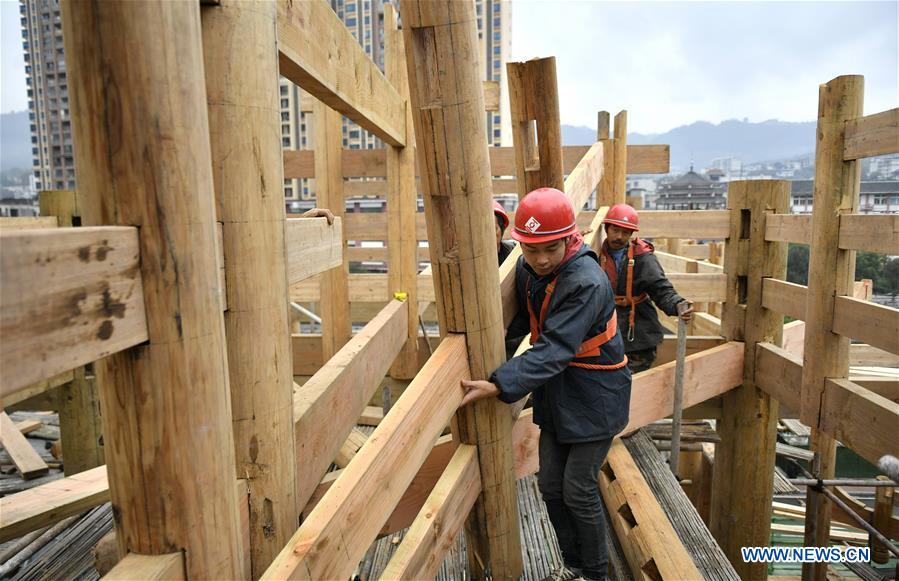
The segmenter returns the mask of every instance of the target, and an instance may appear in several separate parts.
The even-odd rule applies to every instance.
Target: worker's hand
[[[677,304],[677,308],[678,316],[685,322],[689,322],[692,320],[694,311],[693,302],[685,300]]]
[[[593,232],[593,228],[588,227],[584,228],[586,229],[580,230],[580,234],[584,237]]]
[[[489,397],[494,397],[499,395],[500,391],[494,383],[483,380],[466,380],[462,379],[461,385],[465,392],[465,394],[461,403],[460,407],[467,405],[472,402]]]
[[[330,209],[326,209],[318,208],[314,208],[309,210],[302,214],[302,218],[306,218],[325,217],[329,225],[333,224],[334,216]]]

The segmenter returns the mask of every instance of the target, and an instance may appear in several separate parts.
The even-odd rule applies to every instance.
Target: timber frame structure
[[[537,471],[537,434],[530,411],[489,401],[459,411],[461,378],[485,378],[504,360],[503,329],[514,314],[513,268],[519,251],[496,270],[490,196],[549,184],[562,189],[580,209],[595,190],[598,210],[579,214],[590,244],[599,247],[606,208],[625,199],[625,174],[668,172],[668,147],[626,145],[626,114],[600,113],[596,144],[562,148],[554,58],[508,64],[514,147],[487,149],[473,2],[401,0],[403,30],[386,5],[385,75],[371,62],[325,0],[103,3],[63,1],[79,191],[42,194],[42,212],[52,217],[0,230],[0,385],[4,407],[54,394],[67,445],[65,478],[0,500],[0,539],[9,540],[111,499],[121,559],[109,578],[347,578],[377,535],[410,527],[384,578],[432,578],[452,541],[465,526],[474,577],[515,578],[523,572],[514,480]],[[641,236],[672,241],[659,256],[680,294],[706,307],[696,320],[686,363],[684,405],[719,421],[710,528],[741,578],[765,578],[766,565],[742,563],[739,547],[769,545],[776,418],[791,412],[812,428],[823,477],[833,476],[836,440],[874,463],[884,454],[899,455],[899,385],[849,377],[850,338],[899,355],[899,311],[852,297],[855,251],[899,254],[899,215],[857,215],[860,158],[899,152],[899,109],[862,116],[862,78],[848,75],[821,86],[813,216],[790,215],[786,181],[734,182],[725,211],[641,212]],[[689,578],[699,576],[661,511],[626,506],[630,467],[627,451],[615,445],[598,483],[633,573],[642,578]],[[316,150],[281,152],[276,108],[278,73],[314,96]],[[635,376],[628,433],[671,414],[673,361]],[[283,178],[315,177],[318,203],[339,215],[335,223],[284,216]],[[353,430],[386,375],[411,382],[364,443]],[[826,498],[809,492],[805,544],[826,545],[832,509]],[[384,150],[343,151],[339,115],[347,116],[385,141]],[[290,334],[289,301],[320,304],[322,336]],[[811,245],[809,286],[784,282],[788,241]],[[723,241],[723,266],[676,254],[684,238]],[[386,214],[343,214],[347,195],[386,195]],[[387,259],[389,274],[347,274],[350,261]],[[436,316],[442,336],[432,354],[418,320]],[[385,240],[387,249],[347,247],[346,241]],[[426,213],[418,214],[416,174],[420,177]],[[804,578],[824,579],[824,569],[808,567]],[[882,533],[899,539],[895,516]],[[418,240],[428,240],[428,255],[420,255]],[[342,470],[325,475],[337,457]]]

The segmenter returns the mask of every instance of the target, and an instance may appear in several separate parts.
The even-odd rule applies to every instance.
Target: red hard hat
[[[534,244],[540,244],[565,237],[577,233],[577,227],[574,210],[567,196],[562,192],[554,188],[539,188],[528,193],[521,201],[515,216],[515,225],[510,237],[520,242]]]
[[[639,220],[637,211],[629,205],[625,204],[616,204],[609,209],[603,221],[603,224],[611,224],[616,226],[634,231],[639,231]]]
[[[505,231],[509,224],[509,217],[504,208],[498,201],[493,201],[493,207],[495,216],[500,220],[500,226],[502,231]]]

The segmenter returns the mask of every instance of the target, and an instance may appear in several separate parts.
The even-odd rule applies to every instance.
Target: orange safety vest
[[[634,257],[634,243],[628,245],[628,257],[625,291],[625,295],[615,295],[615,300],[616,306],[622,307],[627,306],[629,307],[628,321],[629,325],[627,337],[627,341],[634,341],[634,335],[636,310],[635,306],[648,298],[646,291],[635,297],[633,294],[633,282],[635,262]],[[607,258],[605,252],[601,254],[601,266],[605,270]],[[617,291],[617,269],[616,272],[616,280],[614,286]]]
[[[551,297],[556,284],[556,280],[551,281],[546,288],[546,293],[540,311],[539,318],[535,315],[532,304],[529,277],[527,283],[527,304],[530,320],[530,342],[532,346],[536,343],[543,328]],[[617,332],[617,314],[614,310],[606,326],[606,330],[582,343],[574,359],[599,356],[601,346],[611,340]],[[620,363],[606,365],[585,363],[573,360],[567,365],[596,370],[615,370],[623,367],[628,363],[625,355]]]

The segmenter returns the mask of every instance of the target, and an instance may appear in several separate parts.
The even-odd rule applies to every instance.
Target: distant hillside
[[[0,114],[0,171],[15,168],[27,169],[32,167],[31,138],[27,111]]]
[[[713,159],[721,157],[737,157],[745,164],[761,161],[788,159],[804,155],[813,154],[815,146],[815,121],[797,123],[772,120],[756,123],[734,120],[729,120],[718,124],[701,121],[678,127],[661,134],[649,134],[629,133],[628,142],[632,144],[670,144],[672,169],[686,169],[692,160],[698,170],[707,167]],[[562,125],[563,144],[568,145],[584,145],[595,141],[596,129],[587,127]]]

